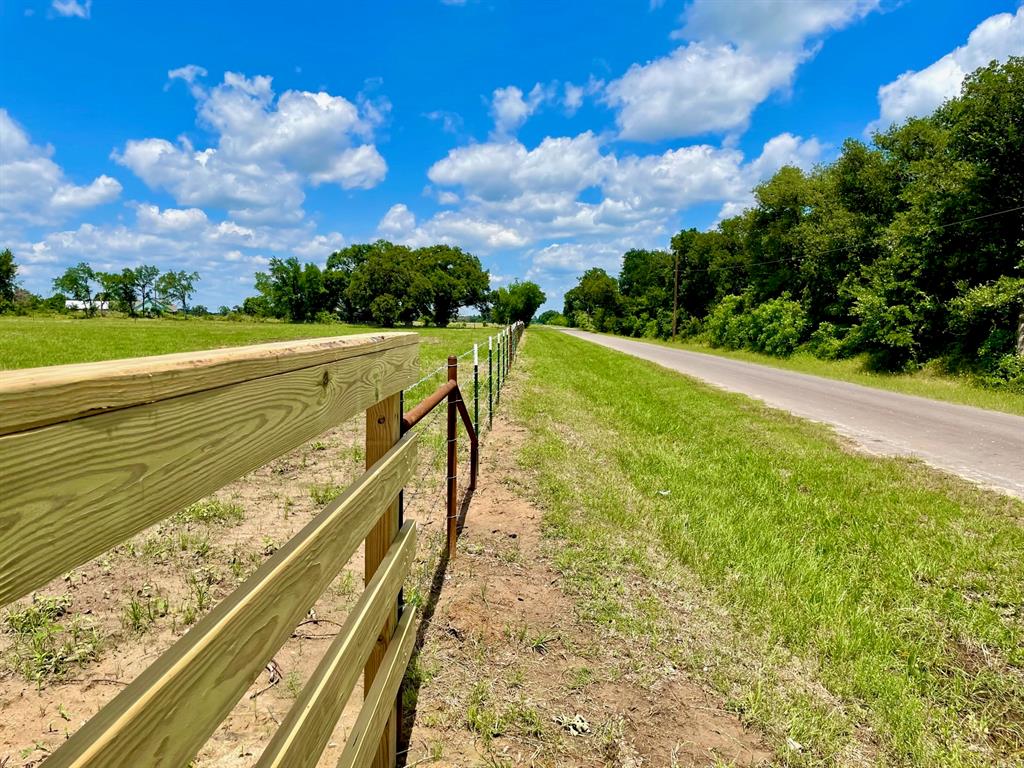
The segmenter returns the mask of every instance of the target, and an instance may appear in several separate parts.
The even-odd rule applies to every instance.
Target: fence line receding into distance
[[[364,679],[365,700],[339,760],[339,766],[395,765],[399,690],[415,639],[415,608],[399,606],[401,589],[416,552],[417,524],[402,520],[402,491],[416,468],[419,437],[415,424],[442,400],[448,404],[448,552],[454,554],[457,445],[456,416],[461,416],[471,441],[470,491],[475,485],[478,461],[480,383],[478,353],[474,347],[472,416],[458,384],[458,358],[448,358],[448,381],[423,404],[402,415],[403,391],[418,383],[418,334],[380,333],[8,372],[0,375],[0,606],[7,605],[256,468],[300,446],[363,410],[366,416],[366,471],[47,759],[47,766],[175,766],[188,765],[362,542],[365,547],[365,589],[329,649],[262,754],[257,766],[315,766],[361,674]],[[488,362],[499,374],[487,378],[489,403],[495,403],[524,327],[516,323],[489,340]]]

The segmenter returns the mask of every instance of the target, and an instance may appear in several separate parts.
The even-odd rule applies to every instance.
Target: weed
[[[301,692],[303,685],[302,679],[298,672],[292,671],[286,675],[286,688],[292,698],[297,698]]]
[[[166,616],[169,610],[168,601],[162,597],[147,597],[140,598],[132,597],[122,613],[122,624],[127,630],[136,634],[142,634],[148,631],[158,618]]]
[[[100,633],[92,624],[78,616],[69,616],[71,601],[66,596],[34,598],[32,604],[24,608],[8,611],[4,619],[4,631],[12,636],[9,658],[10,666],[29,680],[39,683],[64,677],[72,666],[82,667],[98,657],[102,639]]]
[[[223,502],[215,498],[208,498],[195,503],[174,515],[174,521],[178,523],[208,523],[237,524],[245,518],[245,509],[239,504]]]
[[[337,485],[330,483],[325,484],[315,484],[310,487],[309,492],[310,497],[318,506],[324,506],[337,497],[342,493],[343,489]]]

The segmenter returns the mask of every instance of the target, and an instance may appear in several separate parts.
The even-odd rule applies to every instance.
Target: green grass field
[[[985,492],[914,462],[854,455],[824,428],[760,406],[750,399],[712,389],[652,364],[557,333],[533,332],[523,348],[522,391],[510,402],[531,433],[521,457],[530,485],[547,510],[545,522],[562,574],[584,618],[651,641],[661,656],[648,663],[674,665],[722,692],[730,708],[764,731],[786,765],[1002,766],[1024,762],[1024,502]]]
[[[911,373],[885,373],[868,370],[865,356],[842,360],[823,360],[801,350],[786,359],[744,350],[727,350],[692,341],[672,342],[654,339],[641,339],[647,342],[751,362],[892,391],[1015,414],[1024,416],[1024,394],[982,386],[969,376],[955,376],[939,373],[933,365]]]
[[[422,335],[421,362],[425,370],[440,365],[448,353],[460,354],[498,331],[495,327],[449,328],[378,329],[373,327],[341,324],[295,324],[272,322],[237,322],[220,320],[182,319],[71,318],[55,317],[0,317],[0,370],[96,361],[253,344],[294,339],[347,335],[389,330],[393,331],[414,330]]]

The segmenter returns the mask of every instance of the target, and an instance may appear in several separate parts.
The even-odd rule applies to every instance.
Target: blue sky
[[[369,3],[134,3],[105,0],[0,0],[4,60],[0,68],[0,246],[13,248],[25,287],[48,295],[52,277],[82,259],[103,270],[144,263],[202,273],[197,301],[212,307],[234,304],[253,292],[253,275],[274,255],[319,262],[344,244],[382,238],[413,244],[455,243],[480,256],[495,286],[521,277],[539,282],[555,308],[578,275],[592,265],[614,270],[629,247],[665,247],[675,230],[707,226],[749,204],[749,188],[787,162],[809,168],[834,156],[842,140],[933,109],[956,91],[963,74],[991,60],[1024,53],[1024,9],[1018,1],[970,0],[721,0],[552,3],[521,0],[427,0]]]

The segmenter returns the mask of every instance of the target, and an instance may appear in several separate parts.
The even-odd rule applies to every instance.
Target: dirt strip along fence
[[[516,323],[489,340],[487,377],[482,376],[479,349],[472,349],[472,398],[463,395],[458,357],[449,357],[444,385],[403,415],[403,395],[417,393],[419,335],[412,333],[368,334],[17,371],[0,375],[0,606],[7,605],[216,490],[365,411],[365,472],[45,760],[47,767],[187,766],[362,542],[364,546],[365,588],[328,650],[256,763],[259,768],[315,766],[362,673],[364,701],[337,765],[394,767],[397,758],[400,688],[417,636],[415,606],[403,605],[402,588],[416,552],[417,524],[403,519],[403,489],[417,467],[421,421],[443,401],[447,406],[447,557],[455,556],[459,447],[456,426],[460,416],[469,436],[469,477],[462,500],[475,487],[479,436],[490,421],[524,329]]]

